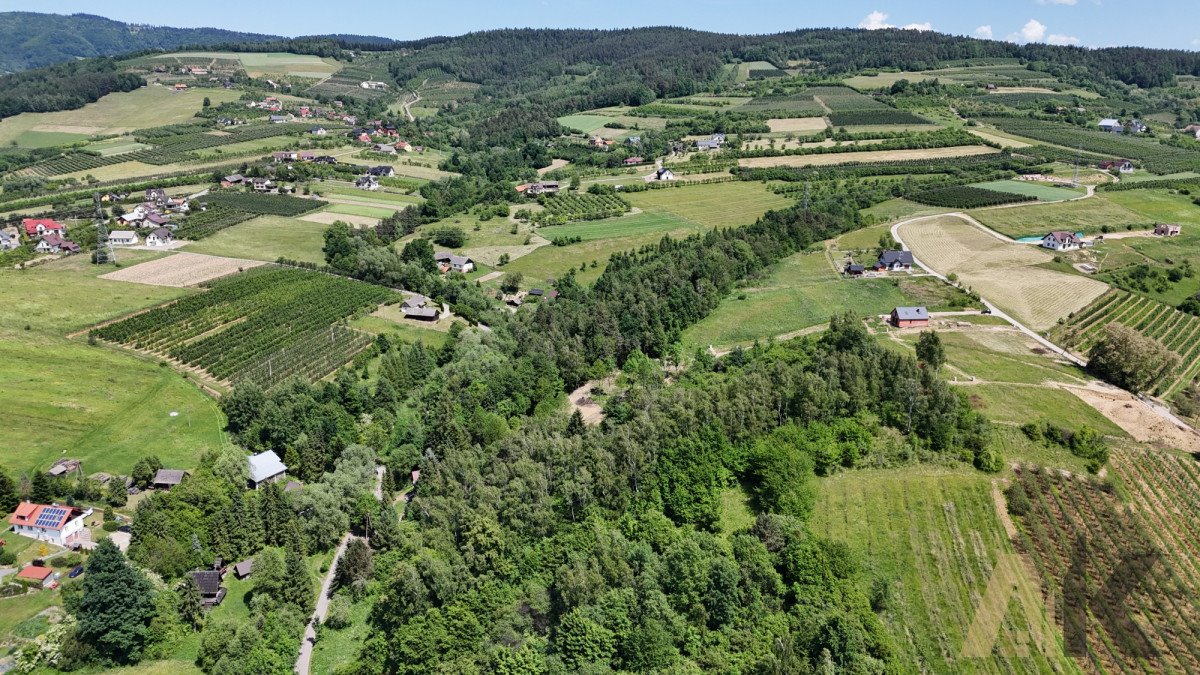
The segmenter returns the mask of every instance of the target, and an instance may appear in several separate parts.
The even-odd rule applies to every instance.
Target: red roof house
[[[37,237],[48,232],[61,232],[65,229],[63,225],[51,219],[36,219],[26,218],[21,221],[27,235],[31,237]]]
[[[84,526],[84,519],[91,511],[86,512],[76,507],[37,504],[29,502],[21,502],[10,517],[9,522],[15,534],[39,540],[48,541],[66,547],[75,541]]]

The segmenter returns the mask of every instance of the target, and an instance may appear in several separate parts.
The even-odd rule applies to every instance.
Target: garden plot
[[[1009,243],[991,235],[958,216],[935,216],[912,220],[901,225],[898,232],[900,238],[923,264],[943,275],[956,274],[961,281],[1026,325],[1037,330],[1048,330],[1060,319],[1085,307],[1108,289],[1106,284],[1092,279],[1042,268],[1054,257],[1027,245]]]
[[[194,286],[212,280],[265,264],[261,261],[188,253],[179,253],[99,276],[103,279],[161,286],[183,287]]]

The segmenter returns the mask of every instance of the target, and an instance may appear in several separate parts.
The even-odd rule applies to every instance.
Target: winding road
[[[338,563],[341,559],[349,542],[354,536],[348,530],[342,537],[336,549],[332,562],[322,583],[314,612],[310,621],[306,626],[298,657],[293,671],[299,675],[306,675],[310,673],[312,655],[316,640],[315,623],[324,622],[329,608],[332,585]],[[381,466],[376,466],[376,479],[373,491],[375,498],[382,501],[382,480],[385,468]]]

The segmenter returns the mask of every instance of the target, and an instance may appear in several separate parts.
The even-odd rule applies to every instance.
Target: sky
[[[1181,0],[1147,0],[1135,3],[1118,0],[912,0],[903,2],[878,0],[843,0],[833,3],[810,0],[501,0],[396,0],[373,3],[331,3],[326,0],[289,0],[285,2],[256,2],[252,0],[206,0],[186,3],[157,0],[0,0],[0,9],[63,13],[88,12],[127,22],[184,27],[206,26],[289,36],[335,33],[378,35],[402,40],[504,27],[567,27],[606,28],[665,25],[747,34],[773,33],[808,27],[904,27],[1018,42],[1040,42],[1098,47],[1131,45],[1200,50],[1200,18],[1195,5]]]

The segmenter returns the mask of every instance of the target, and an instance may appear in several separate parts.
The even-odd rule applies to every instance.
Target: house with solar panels
[[[56,505],[44,505],[27,502],[22,502],[10,517],[9,522],[14,533],[37,540],[50,542],[60,546],[69,547],[81,539],[81,533],[85,528],[85,518],[92,512],[75,507]]]

